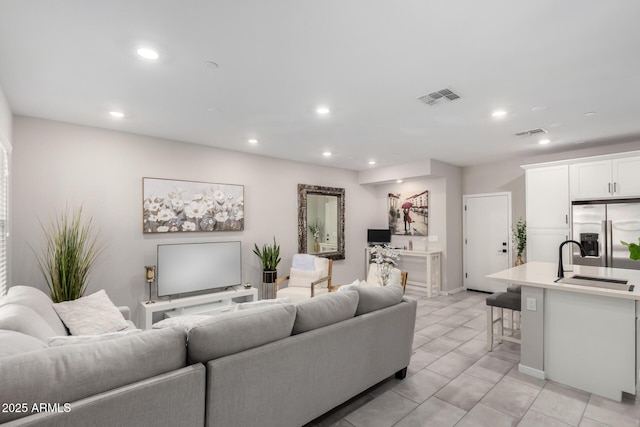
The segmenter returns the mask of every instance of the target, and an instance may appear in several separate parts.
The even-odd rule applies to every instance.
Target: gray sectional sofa
[[[283,303],[225,313],[195,325],[188,330],[177,328],[144,331],[106,341],[51,347],[45,345],[46,335],[63,333],[50,305],[35,288],[13,287],[7,296],[0,298],[0,422],[3,426],[23,425],[44,426],[167,426],[272,427],[301,426],[392,375],[403,378],[410,360],[417,302],[402,298],[402,288],[390,286],[383,288],[357,288],[325,295],[295,304]]]

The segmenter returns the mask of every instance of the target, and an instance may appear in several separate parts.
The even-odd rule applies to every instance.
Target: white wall
[[[41,248],[43,240],[39,220],[47,222],[66,207],[83,205],[85,213],[92,216],[108,246],[88,288],[89,293],[104,288],[117,305],[130,305],[138,317],[138,303],[146,299],[147,288],[143,278],[143,265],[156,264],[156,245],[160,243],[226,240],[240,240],[243,244],[243,279],[256,284],[260,281],[261,271],[259,261],[251,252],[254,242],[261,244],[270,242],[275,235],[282,249],[283,260],[279,268],[279,275],[287,274],[292,256],[297,250],[297,183],[345,188],[345,228],[346,260],[334,262],[334,284],[348,283],[363,276],[364,266],[363,248],[366,244],[366,229],[376,227],[376,192],[359,185],[356,172],[288,161],[107,130],[24,117],[15,117],[13,132],[13,205],[13,284],[27,284],[47,289],[37,265],[31,247]],[[237,184],[245,185],[245,231],[239,232],[157,235],[142,235],[142,177],[151,177]]]

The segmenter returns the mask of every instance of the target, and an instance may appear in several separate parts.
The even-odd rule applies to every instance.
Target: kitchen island
[[[626,290],[628,286],[612,289],[598,286],[597,282],[589,286],[556,282],[558,265],[554,263],[532,262],[490,275],[490,279],[522,286],[521,357],[519,371],[539,378],[548,379],[618,401],[622,400],[622,392],[636,395],[638,383],[638,323],[638,302],[640,298],[640,270],[635,270],[573,265],[571,271],[565,270],[567,279],[577,274],[608,279],[624,279],[634,286],[632,291]]]

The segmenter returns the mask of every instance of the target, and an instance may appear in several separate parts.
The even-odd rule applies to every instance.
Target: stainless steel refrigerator
[[[628,247],[624,245],[620,241],[630,242],[638,244],[640,235],[640,199],[618,199],[620,200],[596,201],[572,201],[572,235],[573,239],[581,242],[587,253],[587,257],[580,257],[579,249],[573,244],[573,264],[619,268],[640,269],[640,260],[630,260]]]

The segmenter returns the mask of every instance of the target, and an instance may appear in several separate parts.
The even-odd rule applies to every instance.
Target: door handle
[[[617,182],[614,182],[613,185],[613,192],[616,193],[617,193]]]
[[[507,249],[500,249],[499,248],[498,253],[507,253]]]
[[[611,183],[608,183],[608,193],[611,194],[612,194],[612,187]]]

